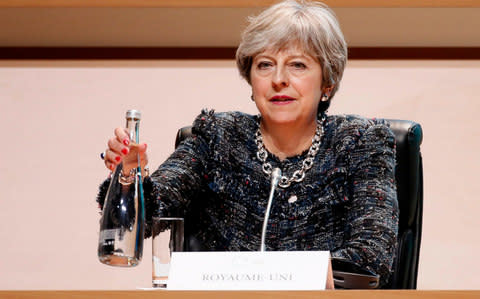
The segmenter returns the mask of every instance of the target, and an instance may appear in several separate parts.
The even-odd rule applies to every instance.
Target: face
[[[272,125],[289,124],[308,125],[316,122],[317,108],[322,95],[322,69],[320,64],[317,60],[296,47],[291,47],[281,51],[273,51],[267,50],[259,54],[254,57],[250,75],[254,100],[262,116],[262,120]]]

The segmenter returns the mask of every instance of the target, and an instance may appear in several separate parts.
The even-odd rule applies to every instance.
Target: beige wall
[[[150,286],[150,242],[146,241],[143,264],[134,269],[116,269],[99,264],[96,257],[99,215],[95,202],[97,186],[107,175],[99,156],[115,126],[122,125],[125,109],[136,108],[143,112],[141,138],[149,144],[151,166],[160,164],[172,150],[176,128],[190,123],[203,106],[219,110],[239,110],[255,113],[248,85],[240,80],[232,61],[180,61],[78,62],[0,61],[0,95],[2,139],[0,150],[0,220],[0,289],[128,289]],[[352,113],[379,117],[412,119],[422,124],[424,131],[423,145],[425,185],[424,227],[418,287],[422,289],[478,289],[480,285],[478,252],[480,248],[479,219],[478,171],[480,164],[478,152],[480,130],[478,118],[479,108],[480,61],[350,61],[341,88],[335,99],[330,113]]]

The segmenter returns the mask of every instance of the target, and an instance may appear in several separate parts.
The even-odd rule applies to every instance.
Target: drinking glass
[[[170,267],[171,253],[178,251],[183,251],[184,245],[184,218],[168,217],[159,217],[153,219],[152,259],[152,286],[155,288],[167,288],[167,284]]]

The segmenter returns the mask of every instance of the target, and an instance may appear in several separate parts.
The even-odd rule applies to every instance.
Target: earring
[[[325,102],[328,101],[329,98],[327,94],[323,94],[321,101]]]

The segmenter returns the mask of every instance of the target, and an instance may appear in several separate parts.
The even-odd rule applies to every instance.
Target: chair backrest
[[[393,289],[416,289],[419,257],[422,231],[423,203],[423,167],[420,146],[422,142],[423,134],[421,126],[417,123],[411,121],[387,119],[396,138],[396,173],[397,195],[400,211],[397,255],[393,266],[394,272],[387,287]]]
[[[420,147],[423,135],[421,126],[417,123],[405,120],[401,120],[387,119],[396,138],[396,174],[397,195],[400,211],[397,255],[393,266],[394,272],[388,284],[383,288],[396,289],[416,289],[419,257],[422,228],[423,202],[423,172],[422,159],[420,151]],[[186,239],[186,250],[195,251],[202,250],[202,244],[187,234]],[[190,126],[179,129],[174,146],[177,147],[179,143],[192,134]]]

